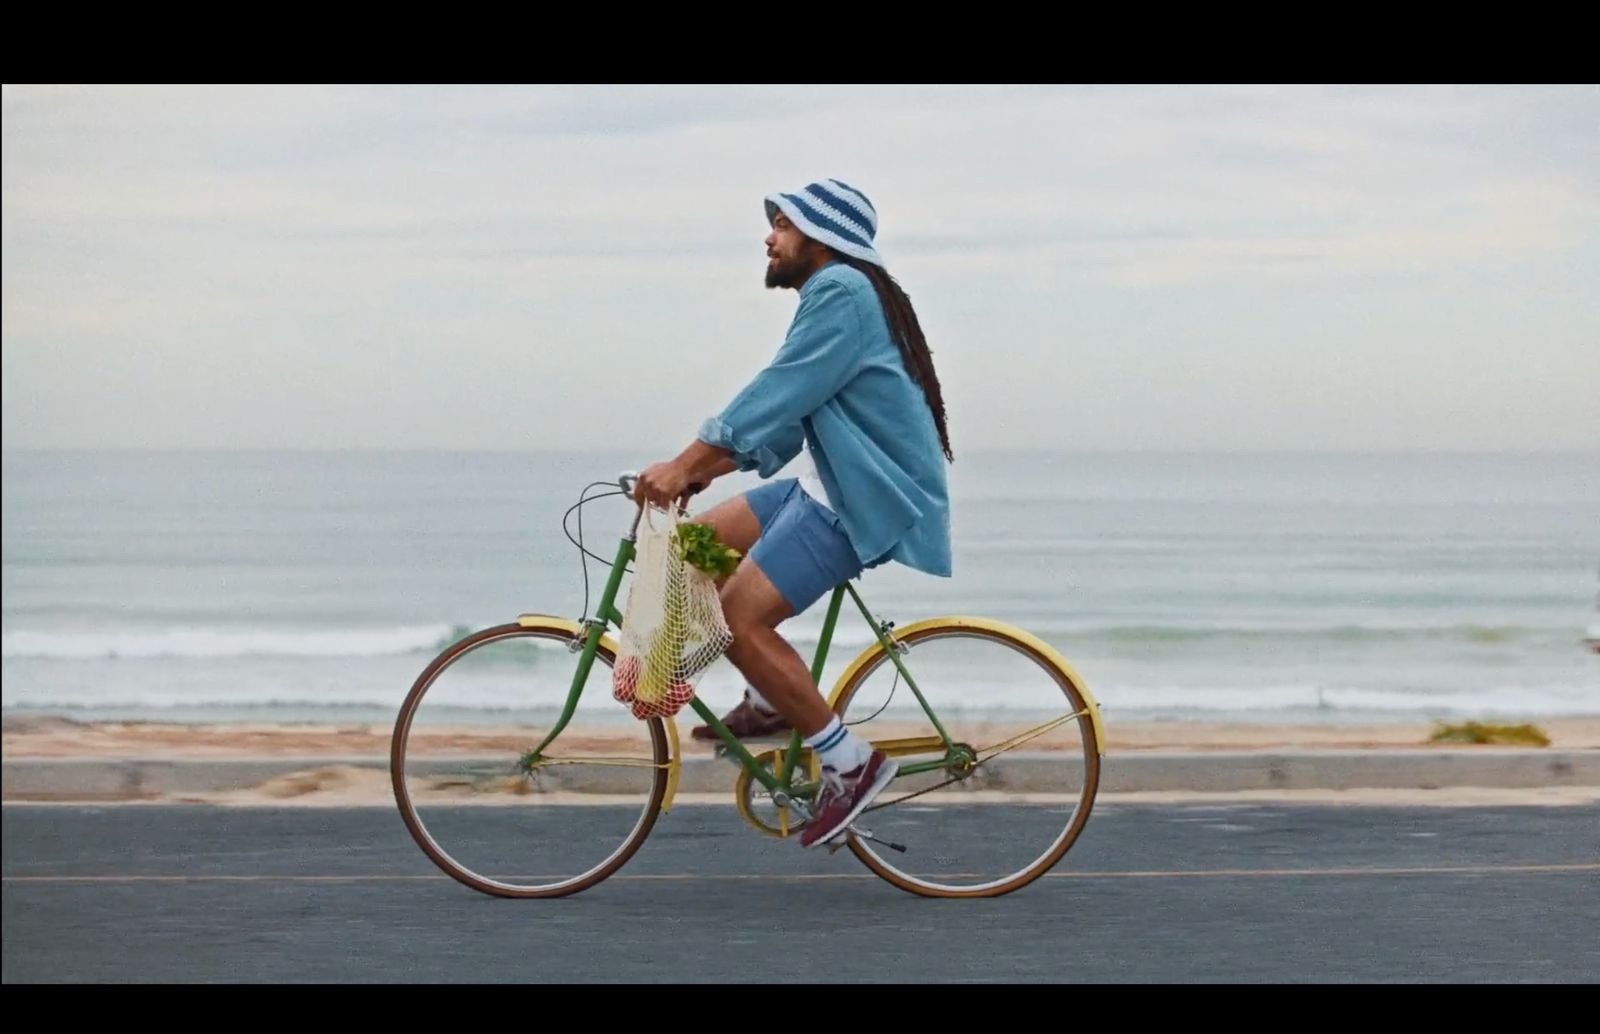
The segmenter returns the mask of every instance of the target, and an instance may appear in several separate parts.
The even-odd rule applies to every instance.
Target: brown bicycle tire
[[[392,788],[403,820],[413,839],[434,864],[452,878],[487,895],[512,898],[550,898],[568,896],[595,886],[623,867],[646,841],[657,819],[668,785],[669,740],[662,719],[647,718],[655,765],[653,786],[639,822],[617,850],[591,870],[547,886],[526,887],[503,883],[479,875],[457,861],[430,836],[412,801],[406,785],[405,749],[418,706],[440,674],[457,660],[485,644],[509,638],[543,638],[570,644],[578,638],[572,631],[555,625],[528,625],[513,623],[486,628],[466,637],[442,651],[418,676],[402,705],[392,734],[390,762]],[[597,648],[597,659],[611,665],[615,658],[603,644]]]

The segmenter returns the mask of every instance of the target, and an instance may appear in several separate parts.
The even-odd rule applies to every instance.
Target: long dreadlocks
[[[892,335],[900,350],[908,373],[921,387],[936,424],[944,454],[949,462],[953,462],[946,425],[945,409],[939,381],[933,366],[930,351],[908,296],[891,275],[878,265],[836,252],[840,260],[865,274],[873,285],[887,318]]]

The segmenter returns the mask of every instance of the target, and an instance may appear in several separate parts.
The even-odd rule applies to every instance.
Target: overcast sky
[[[879,248],[915,304],[945,388],[954,452],[1011,447],[1080,450],[1590,450],[1600,448],[1600,102],[1599,87],[771,87],[5,87],[3,103],[3,430],[5,447],[575,448],[603,442],[675,454],[780,345],[796,294],[763,289],[763,194],[834,176],[865,191],[880,213]]]

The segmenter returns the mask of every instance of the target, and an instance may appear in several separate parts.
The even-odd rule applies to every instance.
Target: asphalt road
[[[3,982],[906,982],[1600,982],[1600,807],[1402,808],[1263,805],[1100,805],[1072,852],[1046,877],[1010,896],[984,901],[937,901],[914,897],[876,878],[846,851],[832,856],[754,834],[729,807],[681,807],[661,819],[646,846],[617,876],[585,893],[554,901],[511,901],[483,896],[439,874],[411,841],[393,809],[6,806],[3,815]],[[1005,837],[1007,810],[990,809],[994,837]],[[576,824],[607,819],[598,809],[572,808]]]

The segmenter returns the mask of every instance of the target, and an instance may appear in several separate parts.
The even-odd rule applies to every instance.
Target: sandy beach
[[[389,725],[249,724],[193,724],[142,722],[79,722],[58,717],[6,716],[3,725],[3,754],[8,758],[213,758],[279,756],[375,756],[388,754],[392,729]],[[1433,724],[1421,721],[1372,724],[1284,724],[1224,722],[1120,722],[1107,718],[1108,754],[1139,751],[1406,750],[1464,749],[1469,745],[1430,743]],[[1551,738],[1550,747],[1525,749],[1600,750],[1600,718],[1564,718],[1535,723]],[[528,735],[513,728],[455,728],[444,734],[451,750],[516,749],[525,745]],[[562,741],[598,752],[636,740],[635,726],[570,726]],[[708,755],[712,749],[689,738],[688,730],[698,719],[687,713],[677,721],[685,756]],[[878,723],[870,734],[875,738],[922,734],[926,731]],[[1034,749],[1061,744],[1046,737]]]
[[[144,722],[79,722],[58,717],[8,716],[2,725],[5,760],[104,761],[108,763],[248,759],[304,759],[304,766],[249,785],[221,791],[130,795],[123,804],[198,803],[238,806],[388,806],[393,800],[386,767],[391,731],[388,725],[244,724],[192,724]],[[1429,741],[1434,725],[1423,722],[1346,725],[1215,722],[1107,722],[1108,756],[1158,753],[1371,751],[1384,754],[1493,749]],[[1245,790],[1223,793],[1184,791],[1101,793],[1104,803],[1245,803],[1270,800],[1306,803],[1381,806],[1416,804],[1466,806],[1495,804],[1584,805],[1600,800],[1600,787],[1568,786],[1535,787],[1444,787],[1433,789]],[[431,730],[426,752],[435,755],[497,753],[526,749],[532,730],[478,727]],[[638,725],[596,726],[573,727],[562,737],[568,752],[603,756],[639,754]],[[1531,752],[1600,750],[1600,719],[1560,719],[1537,723],[1551,739],[1550,747],[1511,748]],[[520,798],[526,803],[553,806],[605,803],[605,794],[558,792]],[[684,758],[709,757],[711,749],[687,736],[693,715],[685,715],[679,727]],[[727,805],[729,794],[684,793],[677,803]],[[883,724],[872,731],[875,738],[924,734],[926,730]],[[1030,743],[1030,749],[1059,749],[1073,744],[1046,736]],[[982,734],[997,741],[1015,730],[993,725]],[[465,803],[476,803],[454,790],[440,791]],[[27,799],[7,791],[8,804]]]

